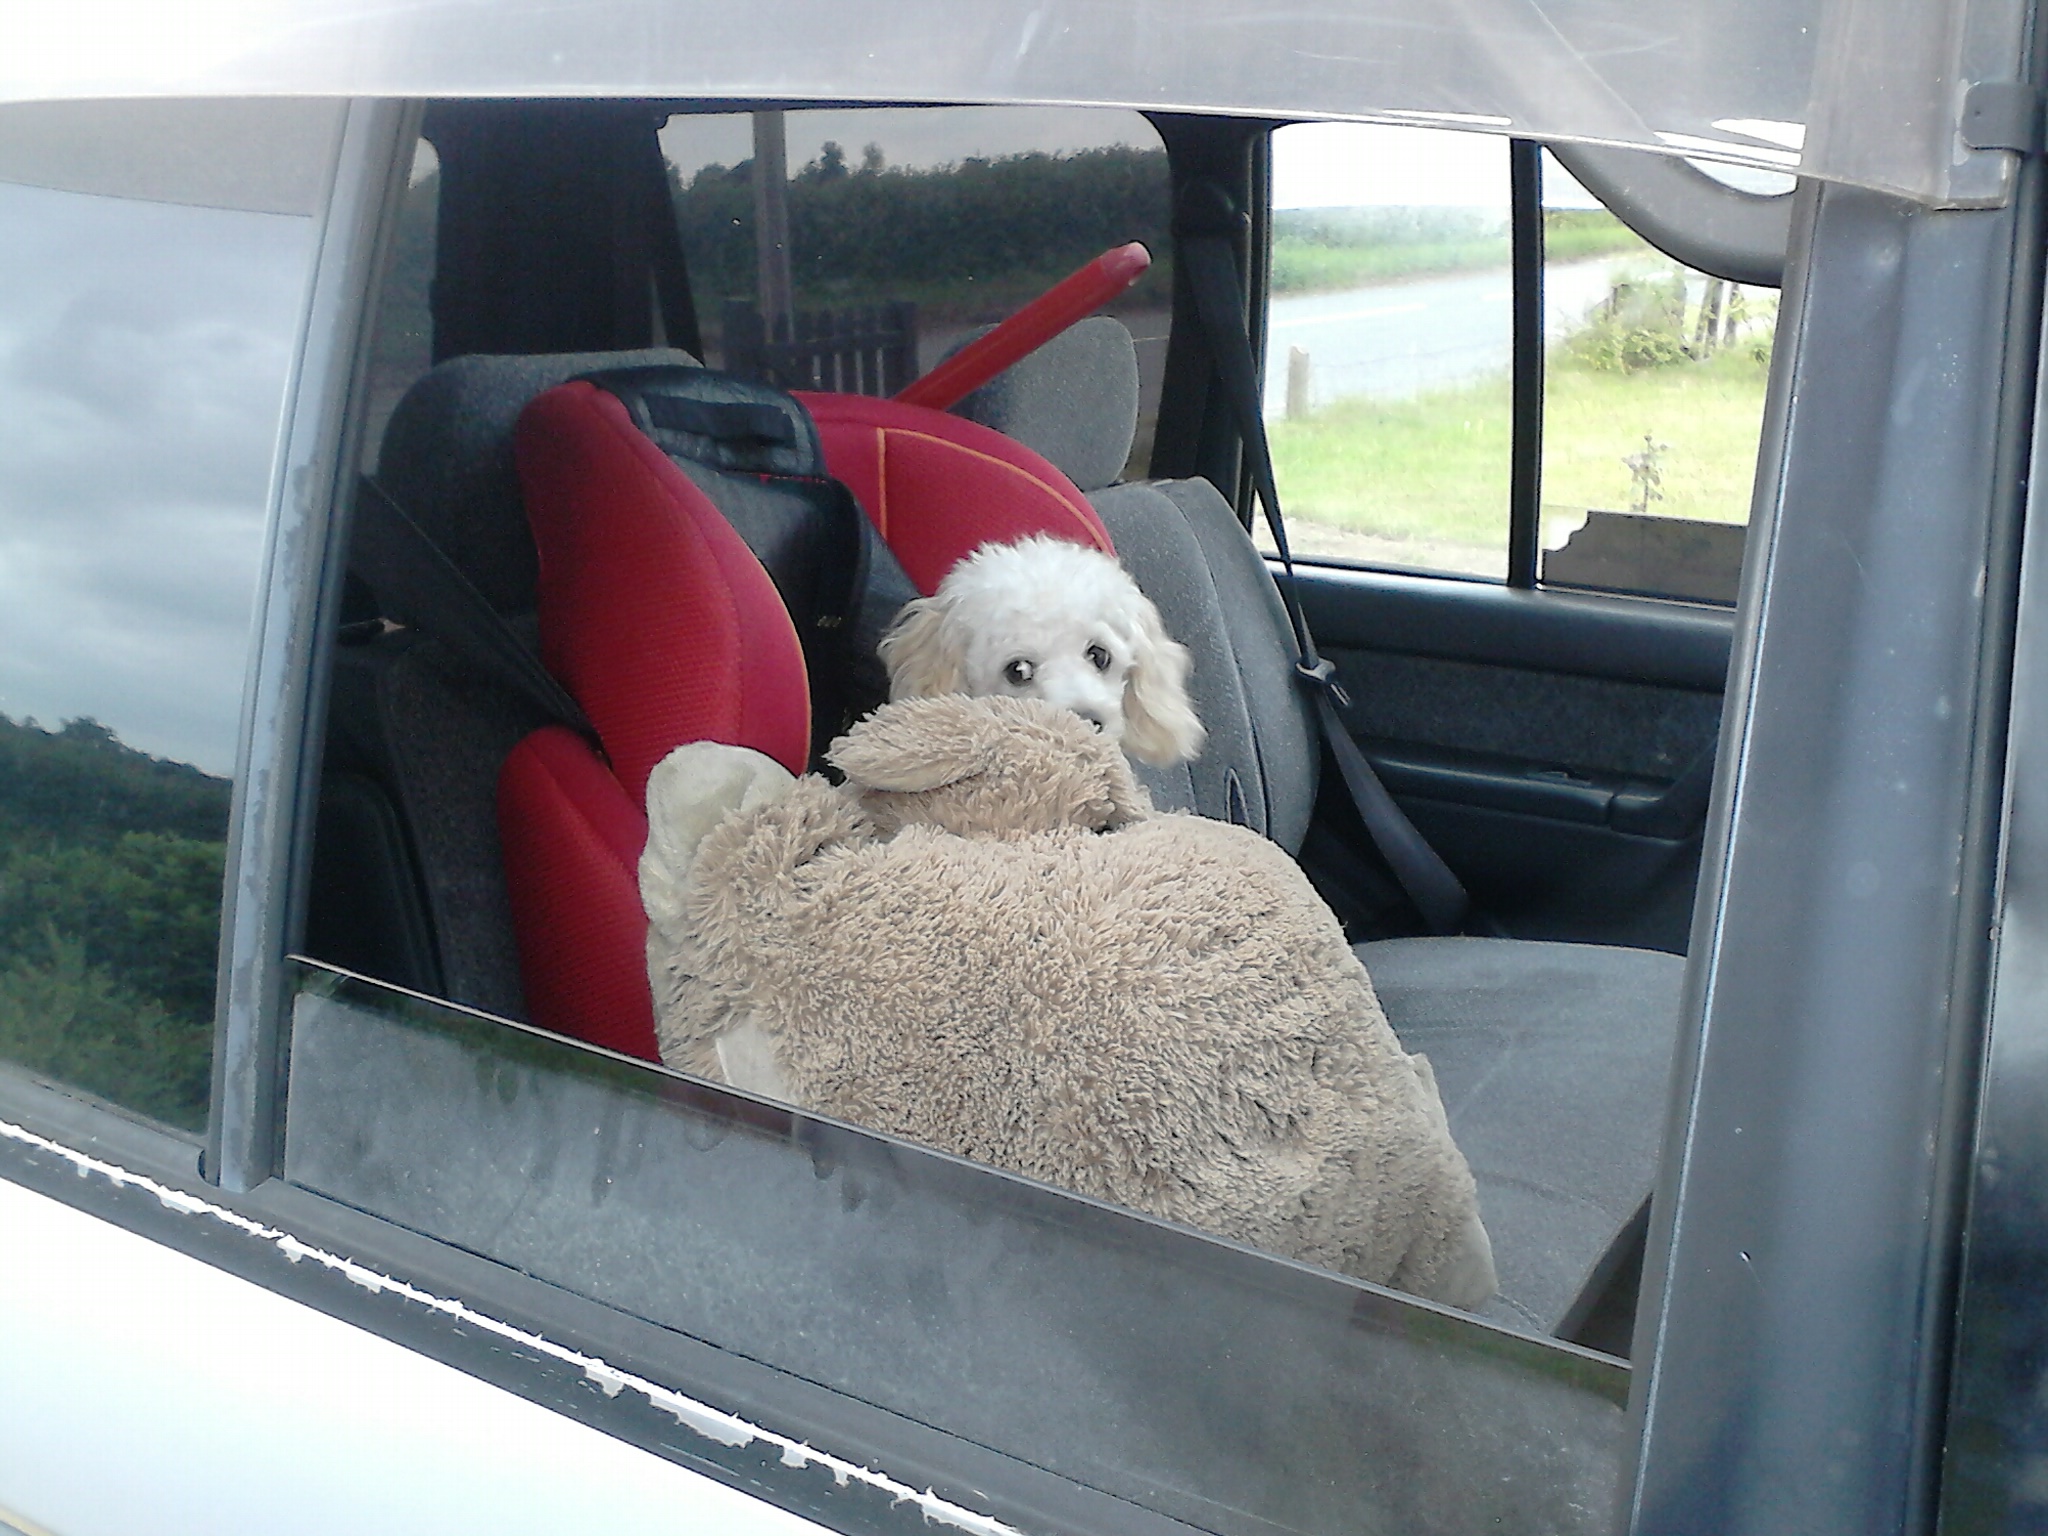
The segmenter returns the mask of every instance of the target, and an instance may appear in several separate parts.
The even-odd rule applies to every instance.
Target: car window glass
[[[1778,297],[1775,289],[1739,285],[1689,268],[1649,246],[1600,205],[1546,152],[1543,163],[1546,322],[1540,579],[1546,583],[1726,603],[1734,602],[1756,460]]]
[[[1507,570],[1512,294],[1507,141],[1498,137],[1351,124],[1299,124],[1277,129],[1272,137],[1274,211],[1264,400],[1275,473],[1294,550],[1303,554],[1502,578]]]
[[[1134,334],[1141,375],[1140,419],[1129,461],[1135,472],[1150,459],[1171,303],[1168,172],[1159,135],[1139,113],[1093,109],[937,108],[677,115],[661,131],[709,362],[785,384],[889,394],[983,327],[998,321],[1113,245],[1141,240],[1153,254],[1153,267],[1108,307]],[[769,337],[780,334],[821,339],[809,355],[769,359],[742,338],[748,326]],[[851,332],[874,363],[827,375],[813,359],[841,349],[828,339]],[[756,144],[764,167],[780,155],[782,176],[755,178]]]
[[[1353,1530],[1364,1510],[1400,1529],[1456,1529],[1537,1506],[1561,1529],[1584,1527],[1571,1510],[1606,1506],[1624,1460],[1619,1364],[1363,1283],[1356,1251],[1289,1262],[1295,1204],[1278,1198],[1273,1225],[1232,1229],[1247,1247],[1165,1224],[1136,1185],[1114,1194],[992,1142],[941,1153],[873,1128],[902,1123],[848,1108],[854,1127],[726,1087],[686,1040],[663,1067],[645,1008],[648,947],[636,880],[649,832],[631,789],[603,780],[606,895],[581,907],[619,920],[591,942],[548,945],[571,925],[530,917],[544,809],[525,789],[588,766],[569,732],[535,730],[534,708],[421,611],[394,621],[360,566],[332,650],[315,856],[290,1029],[284,1169],[287,1181],[687,1336],[1183,1520],[1227,1530]],[[737,317],[854,315],[856,328],[910,305],[917,367],[1121,239],[1166,240],[1166,166],[1140,118],[1051,114],[919,111],[679,115],[662,131],[708,361],[802,383],[888,388],[822,345],[806,360],[742,355]],[[578,362],[513,354],[448,370],[403,409],[408,449],[437,472],[416,476],[409,505],[476,574],[515,639],[557,621],[535,613],[530,516],[507,446],[544,468],[559,426],[528,401]],[[789,277],[763,273],[751,157],[779,132]],[[496,177],[524,171],[518,132],[478,149],[453,132],[440,140],[453,205],[471,153]],[[370,338],[371,409],[420,364],[416,342]],[[1476,1436],[1522,1470],[1475,1494],[1458,1472]],[[408,246],[401,230],[378,325],[410,326],[421,284],[395,278]],[[953,946],[945,997],[957,1006],[990,958]],[[1528,1413],[1559,1426],[1566,1449],[1523,1465]],[[1420,1505],[1382,1476],[1391,1464],[1431,1468]],[[465,281],[464,252],[451,211],[438,281]],[[584,1007],[558,1036],[529,1027],[567,994]],[[969,1044],[969,1083],[1001,1078],[1000,1051]],[[1289,1149],[1282,1160],[1344,1182],[1351,1164]],[[1164,335],[1164,287],[1126,311],[1144,347],[1146,303]],[[806,986],[828,992],[823,942],[807,952]],[[1041,1124],[1007,1090],[991,1098],[1014,1123]],[[1460,1254],[1480,1267],[1469,1224],[1457,1223]],[[1323,956],[1362,983],[1341,943]],[[728,513],[746,503],[702,481]],[[818,341],[793,322],[776,341]],[[411,196],[432,184],[418,161]]]
[[[206,204],[219,175],[174,176],[175,167],[234,157],[239,135],[262,128],[247,112],[212,123],[225,137],[199,132],[211,119],[165,108],[159,119],[130,105],[113,115],[32,113],[35,179],[62,185],[0,184],[0,410],[10,427],[0,434],[0,1058],[189,1131],[203,1126],[208,1098],[223,871],[244,675],[282,405],[300,328],[315,241],[309,217]],[[124,135],[147,131],[142,163],[165,166],[167,200],[151,199],[126,168],[122,197],[70,189],[119,159]],[[0,114],[0,142],[7,142],[15,108]],[[280,133],[299,120],[284,108]]]
[[[746,1358],[760,1361],[1171,1517],[1226,1532],[1594,1530],[1615,1497],[1624,1455],[1626,1368],[1616,1361],[1519,1334],[911,1145],[307,963],[295,962],[285,1174],[289,1181]]]

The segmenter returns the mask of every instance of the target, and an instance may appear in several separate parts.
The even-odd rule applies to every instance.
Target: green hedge
[[[926,169],[846,169],[841,162],[815,164],[787,185],[792,277],[799,307],[834,307],[908,298],[960,321],[994,318],[1111,246],[1142,240],[1163,263],[1170,224],[1170,196],[1164,151],[1113,147],[1056,155],[1034,152]],[[699,310],[710,319],[723,298],[752,298],[755,292],[754,213],[750,163],[708,166],[674,192]],[[1157,266],[1139,286],[1165,304],[1164,274]]]

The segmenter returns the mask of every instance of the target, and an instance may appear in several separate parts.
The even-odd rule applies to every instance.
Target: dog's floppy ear
[[[987,701],[970,701],[964,694],[890,703],[854,726],[828,749],[827,758],[849,781],[863,788],[898,793],[923,793],[960,782],[988,770],[1001,740],[999,727],[991,718]]]
[[[1141,597],[1135,609],[1133,663],[1125,681],[1123,746],[1132,756],[1156,766],[1165,766],[1197,756],[1207,738],[1185,689],[1191,661],[1187,649],[1167,636],[1155,605]]]
[[[940,596],[915,599],[905,605],[878,644],[878,653],[890,676],[890,700],[930,697],[965,692],[965,653],[956,627],[951,620],[950,605]]]

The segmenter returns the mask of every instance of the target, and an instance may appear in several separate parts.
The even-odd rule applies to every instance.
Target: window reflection
[[[1105,250],[1136,239],[1149,247],[1154,264],[1133,287],[1104,306],[1132,331],[1140,367],[1140,418],[1126,474],[1143,475],[1155,432],[1171,305],[1170,187],[1165,150],[1156,130],[1136,112],[1083,108],[963,107],[680,114],[660,132],[706,345],[714,365],[785,385],[890,394],[983,328],[999,321]],[[863,371],[819,373],[800,346],[789,355],[774,340],[850,334],[876,356]]]
[[[0,414],[10,425],[0,436],[0,1056],[178,1126],[196,1130],[206,1114],[223,862],[242,687],[280,417],[312,257],[312,223],[306,217],[132,200],[0,183]]]

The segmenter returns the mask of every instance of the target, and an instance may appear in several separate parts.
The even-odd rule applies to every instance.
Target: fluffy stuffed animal
[[[878,647],[890,675],[891,700],[954,694],[1041,699],[1073,711],[1141,761],[1164,766],[1196,756],[1206,736],[1186,693],[1189,652],[1167,636],[1157,610],[1115,560],[1093,548],[1041,535],[1011,543],[983,545],[951,569],[932,596],[907,603]]]
[[[1284,852],[1252,831],[1192,816],[1155,813],[1116,745],[1072,714],[1039,701],[950,697],[887,704],[831,748],[846,783],[798,779],[749,750],[699,742],[676,750],[649,780],[650,839],[640,867],[660,1043],[667,1064],[1294,1258],[1458,1305],[1476,1305],[1494,1289],[1492,1259],[1469,1169],[1452,1141],[1427,1060],[1402,1051],[1337,923]]]

